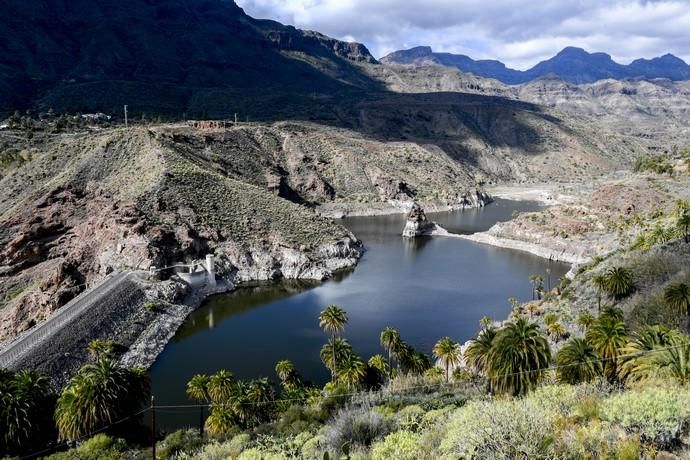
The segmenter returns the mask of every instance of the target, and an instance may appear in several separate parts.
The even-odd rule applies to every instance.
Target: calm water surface
[[[188,318],[151,369],[154,393],[158,404],[190,404],[185,395],[185,384],[195,373],[212,373],[222,368],[232,371],[239,379],[267,376],[274,378],[274,364],[281,359],[292,360],[304,377],[318,383],[324,383],[330,375],[319,360],[319,350],[327,338],[318,326],[318,313],[328,304],[338,304],[348,312],[349,320],[344,335],[363,358],[383,352],[379,345],[379,332],[388,325],[399,328],[403,339],[428,354],[438,338],[446,335],[463,342],[475,335],[479,327],[479,319],[485,314],[496,319],[504,319],[511,310],[507,300],[511,295],[527,301],[531,296],[531,287],[527,277],[533,274],[544,274],[549,261],[526,253],[484,245],[460,239],[439,237],[405,240],[400,235],[405,222],[404,215],[349,218],[342,222],[365,243],[367,251],[355,270],[323,283],[283,282],[241,289],[232,293],[211,298]],[[498,200],[486,208],[466,211],[428,214],[431,218],[453,233],[471,233],[488,229],[496,222],[510,219],[513,211],[529,211],[540,209],[538,203]],[[170,429],[197,423],[197,411],[169,410],[161,415],[163,427]],[[554,282],[570,268],[566,264],[551,263],[551,277]]]

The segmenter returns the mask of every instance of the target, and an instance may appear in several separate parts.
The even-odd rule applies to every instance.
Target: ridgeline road
[[[106,296],[131,276],[131,272],[124,272],[109,275],[98,283],[85,291],[62,307],[54,314],[50,316],[44,321],[21,335],[12,342],[5,348],[0,351],[0,368],[6,368],[10,369],[17,363],[44,344],[49,343],[57,333],[74,321],[91,308],[98,308],[98,303]]]

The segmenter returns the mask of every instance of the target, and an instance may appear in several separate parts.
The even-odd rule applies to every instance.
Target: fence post
[[[152,460],[156,460],[156,422],[155,403],[155,399],[153,395],[151,397],[151,421],[152,453]]]

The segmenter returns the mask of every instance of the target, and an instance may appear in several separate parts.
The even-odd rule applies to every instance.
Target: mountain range
[[[507,84],[522,84],[550,74],[555,74],[567,82],[578,84],[590,83],[604,79],[647,78],[665,78],[677,81],[690,79],[690,66],[681,59],[671,54],[651,59],[638,59],[627,65],[617,63],[606,53],[590,53],[581,48],[567,47],[552,58],[541,62],[528,70],[522,71],[509,68],[498,60],[475,60],[465,55],[434,52],[429,46],[420,46],[406,50],[396,51],[382,58],[381,62],[392,64],[419,65],[427,65],[432,64],[448,66],[483,77],[495,79]]]
[[[52,107],[61,111],[120,111],[123,104],[129,104],[133,113],[151,113],[175,115],[217,116],[225,114],[212,113],[215,107],[225,105],[244,113],[247,106],[255,107],[269,93],[273,99],[266,103],[271,111],[279,112],[285,101],[279,102],[281,97],[311,96],[315,94],[334,94],[355,89],[374,90],[381,85],[366,76],[351,64],[358,62],[376,62],[364,45],[336,40],[315,32],[304,31],[269,20],[257,20],[250,17],[231,0],[39,0],[28,2],[21,0],[8,0],[3,2],[0,18],[0,40],[4,44],[0,59],[0,114],[16,109]]]

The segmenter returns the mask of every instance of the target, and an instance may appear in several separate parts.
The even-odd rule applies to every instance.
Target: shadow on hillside
[[[476,155],[468,146],[467,141],[471,139],[475,146],[487,146],[495,148],[518,148],[526,154],[541,153],[544,149],[544,134],[538,127],[561,124],[561,120],[543,112],[538,105],[495,96],[448,92],[436,93],[396,93],[385,91],[349,91],[330,95],[301,96],[295,95],[266,95],[252,98],[252,102],[242,107],[242,113],[250,113],[249,119],[256,121],[301,120],[352,130],[374,140],[390,142],[411,142],[436,145],[453,158],[474,164]],[[212,114],[217,118],[224,118],[229,115],[220,111]],[[241,97],[236,97],[232,99],[237,104]]]

